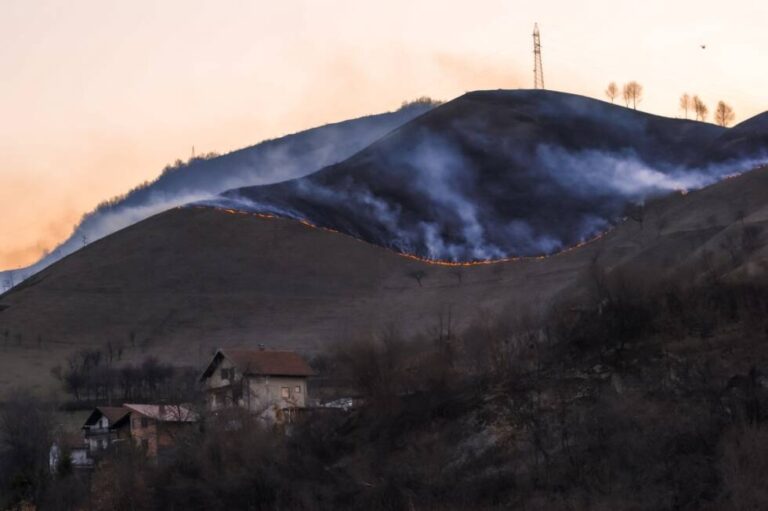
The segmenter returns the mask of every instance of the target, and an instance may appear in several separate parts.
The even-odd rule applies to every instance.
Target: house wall
[[[91,465],[93,462],[88,456],[88,451],[83,448],[78,448],[70,450],[70,455],[72,464],[79,467]]]
[[[228,359],[222,358],[210,376],[205,381],[207,407],[212,410],[220,409],[233,404],[232,399],[232,384],[239,381],[242,375]],[[222,369],[227,370],[233,370],[236,377],[232,380],[221,378]]]
[[[85,442],[87,443],[89,452],[93,453],[107,448],[115,438],[119,438],[119,433],[109,429],[110,424],[108,419],[106,416],[102,416],[94,424],[84,429]]]
[[[252,411],[262,411],[275,405],[279,408],[305,407],[307,394],[306,377],[263,376],[265,377],[247,376],[246,392],[243,397],[243,406]],[[283,397],[283,389],[288,389],[288,397]]]
[[[145,445],[147,456],[153,458],[157,457],[158,445],[158,434],[157,421],[150,418],[145,418],[146,422],[146,427],[142,427],[142,417],[136,413],[132,413],[130,423],[130,433],[136,445],[141,447]]]
[[[242,375],[233,365],[228,359],[224,358],[223,357],[210,376],[205,381],[206,388],[211,389],[226,387],[231,383],[230,380],[225,380],[221,378],[221,373],[222,369],[235,369],[235,380],[239,380]]]

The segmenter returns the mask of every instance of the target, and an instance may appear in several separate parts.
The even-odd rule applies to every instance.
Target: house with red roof
[[[177,438],[188,428],[198,422],[198,415],[187,405],[141,404],[123,404],[129,413],[121,421],[125,421],[131,437],[136,445],[142,448],[150,458],[157,458],[164,450],[172,448]]]
[[[201,376],[201,380],[206,394],[206,402],[209,410],[215,411],[230,407],[238,407],[260,414],[264,413],[277,418],[287,411],[304,408],[308,405],[307,386],[307,379],[315,373],[304,358],[296,352],[261,349],[220,349],[216,353]]]

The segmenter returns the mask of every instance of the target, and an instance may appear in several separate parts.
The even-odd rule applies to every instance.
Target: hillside
[[[696,189],[716,181],[725,175],[749,168],[761,143],[759,137],[751,137],[753,151],[726,151],[716,158],[716,148],[731,144],[723,137],[731,131],[711,124],[655,116],[589,98],[552,91],[473,91],[409,122],[347,160],[305,177],[272,185],[251,187],[227,192],[220,199],[204,202],[227,208],[269,213],[309,221],[400,252],[447,260],[462,261],[549,254],[584,241],[615,224],[630,205],[675,190]]]
[[[552,257],[467,266],[446,266],[419,261],[352,238],[285,219],[275,219],[209,208],[181,208],[157,215],[96,242],[54,264],[0,298],[1,389],[30,384],[43,391],[54,383],[49,371],[75,350],[112,343],[125,346],[125,361],[137,361],[150,354],[178,364],[199,364],[216,346],[264,344],[313,352],[334,343],[354,341],[394,323],[407,333],[425,332],[450,313],[457,329],[484,316],[540,316],[553,304],[589,290],[595,264],[608,273],[631,269],[631,274],[647,281],[669,275],[688,280],[714,274],[733,279],[755,279],[765,275],[768,252],[766,244],[768,169],[763,168],[686,195],[676,193],[652,202],[597,241]]]
[[[188,202],[209,198],[231,188],[277,182],[310,174],[325,166],[344,160],[392,130],[431,109],[435,104],[416,101],[394,112],[378,114],[326,125],[267,141],[223,155],[199,157],[167,167],[157,178],[103,204],[84,216],[68,239],[40,261],[26,268],[0,273],[0,289],[4,289],[7,279],[15,283],[82,247],[85,241],[91,242],[153,215]],[[12,273],[12,279],[7,278]]]

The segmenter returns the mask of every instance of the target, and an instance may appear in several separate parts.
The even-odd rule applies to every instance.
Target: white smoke
[[[195,159],[188,164],[164,173],[154,182],[146,187],[135,190],[113,204],[101,207],[85,216],[74,229],[71,236],[38,262],[26,268],[0,272],[0,293],[86,245],[156,214],[189,203],[215,199],[221,193],[230,189],[275,183],[303,176],[347,158],[397,127],[432,108],[434,104],[421,103],[412,105],[395,112],[370,116],[316,128],[280,139],[267,141],[255,146],[213,159]]]

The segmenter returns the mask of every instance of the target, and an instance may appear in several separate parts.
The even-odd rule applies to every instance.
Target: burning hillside
[[[622,217],[629,205],[675,190],[696,189],[715,182],[723,176],[748,169],[761,159],[762,145],[751,145],[747,153],[734,152],[707,160],[702,147],[714,148],[729,130],[709,124],[654,116],[583,97],[546,91],[491,91],[470,93],[410,122],[347,160],[306,177],[272,185],[233,190],[216,199],[199,204],[262,213],[304,221],[421,258],[457,262],[479,261],[550,254],[583,243],[608,229]]]
[[[594,265],[649,281],[669,276],[693,280],[715,276],[753,281],[765,275],[768,171],[763,168],[686,195],[674,194],[648,203],[644,210],[591,244],[552,257],[467,265],[418,260],[306,224],[234,210],[227,212],[212,208],[178,208],[151,218],[91,244],[38,274],[0,298],[0,339],[7,350],[0,359],[0,368],[7,377],[0,385],[0,395],[18,382],[38,383],[42,389],[51,383],[50,368],[77,350],[110,342],[126,347],[125,357],[155,356],[179,364],[197,364],[212,348],[269,339],[271,346],[312,351],[330,343],[357,339],[394,321],[405,334],[424,332],[450,312],[457,329],[478,317],[502,313],[510,317],[543,313],[556,302],[590,290],[594,283]]]
[[[307,175],[329,165],[346,159],[397,127],[429,110],[435,104],[425,101],[418,101],[404,106],[396,112],[373,115],[318,127],[264,142],[220,156],[206,155],[166,167],[156,180],[139,186],[124,195],[105,202],[83,217],[69,238],[38,262],[27,268],[0,273],[0,290],[9,287],[7,283],[15,284],[87,244],[151,216],[186,203],[209,198],[234,187],[268,184]]]

